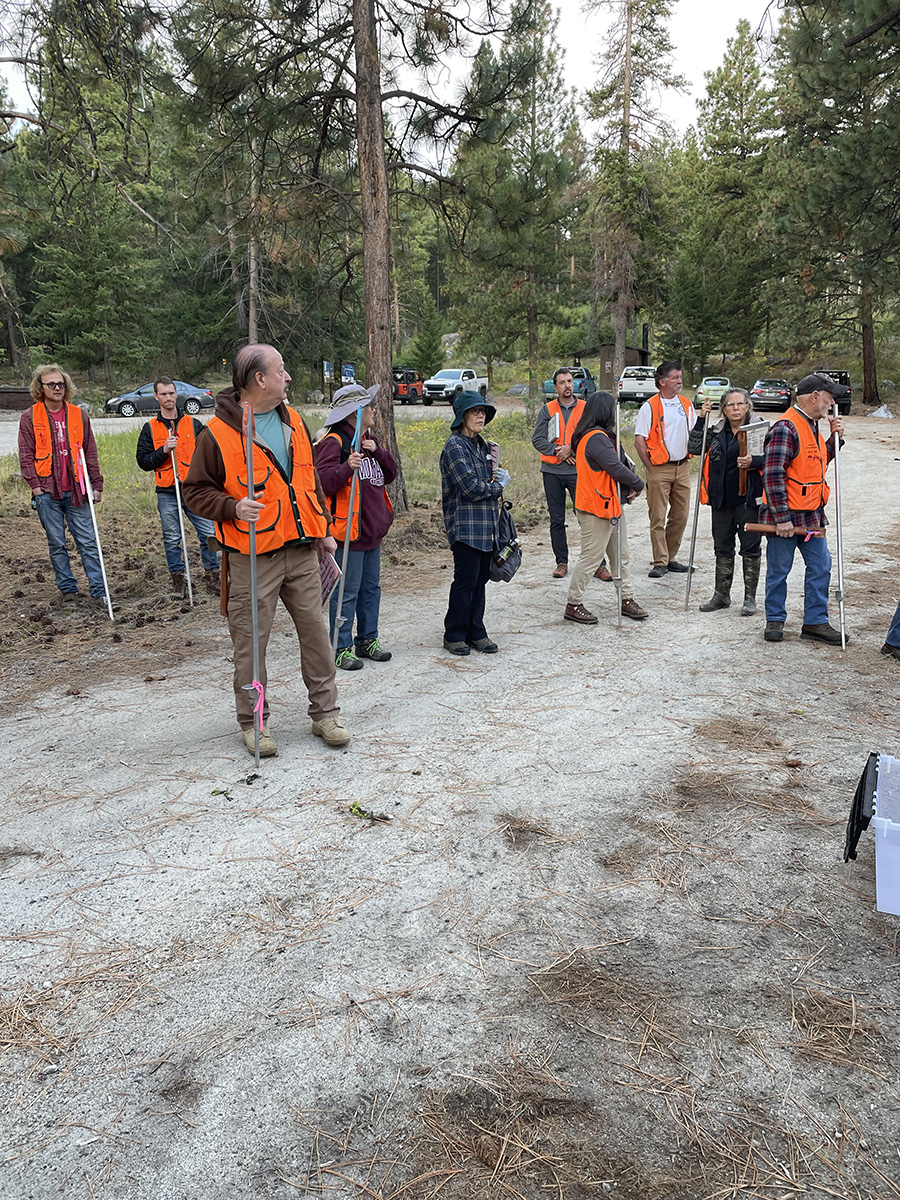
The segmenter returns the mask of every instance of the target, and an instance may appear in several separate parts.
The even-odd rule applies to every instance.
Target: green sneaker
[[[355,647],[356,653],[361,657],[367,658],[373,661],[382,662],[389,661],[392,657],[391,652],[386,651],[381,647],[379,639],[376,637],[357,643]]]
[[[363,663],[354,653],[349,647],[338,651],[335,659],[336,667],[343,670],[352,671],[362,669]]]

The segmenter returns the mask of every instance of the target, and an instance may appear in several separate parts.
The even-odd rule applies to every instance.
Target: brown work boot
[[[205,584],[208,591],[215,596],[219,596],[221,591],[221,573],[219,569],[213,569],[205,572]]]
[[[184,599],[186,592],[186,586],[184,573],[180,572],[172,572],[171,577],[173,590],[173,594],[178,598]]]
[[[601,581],[608,582],[612,581],[613,577],[605,564],[601,564],[594,573],[594,577],[601,580]]]
[[[840,631],[831,626],[828,622],[810,625],[806,624],[802,625],[800,637],[805,640],[815,640],[827,643],[840,645],[842,640]],[[849,642],[849,638],[845,634],[844,643]]]
[[[592,613],[579,603],[575,604],[567,603],[565,608],[564,619],[578,623],[588,625],[598,624],[598,617]]]
[[[621,609],[622,615],[636,621],[640,621],[645,619],[650,615],[632,598],[622,600]]]

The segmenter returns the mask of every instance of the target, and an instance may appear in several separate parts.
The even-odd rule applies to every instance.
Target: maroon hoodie
[[[393,515],[386,501],[385,484],[392,482],[396,475],[396,464],[390,452],[379,444],[373,452],[361,448],[362,462],[357,475],[360,501],[359,518],[359,538],[349,544],[352,551],[366,551],[378,547],[392,523]],[[349,483],[352,473],[348,461],[356,421],[348,420],[333,427],[329,432],[337,433],[339,437],[324,437],[314,448],[315,467],[326,496],[330,501]],[[370,433],[365,440],[375,440]]]

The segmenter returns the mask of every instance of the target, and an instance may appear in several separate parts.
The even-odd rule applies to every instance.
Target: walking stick
[[[258,597],[255,521],[251,520],[248,524],[249,528],[249,551],[251,614],[252,668],[252,683],[243,685],[243,689],[256,693],[257,699],[253,709],[254,747],[255,767],[260,768],[260,741],[263,719],[264,689],[259,679],[259,642]],[[253,441],[255,434],[255,426],[252,409],[249,403],[245,403],[244,409],[247,423],[246,437],[247,499],[255,500],[253,453]]]
[[[358,468],[353,468],[351,479],[346,529],[344,540],[341,571],[337,597],[334,630],[332,641],[332,649],[336,653],[339,634],[343,624],[342,606],[345,584],[345,579],[352,528],[352,518],[358,479]],[[361,435],[362,412],[369,400],[357,407],[356,427],[351,446],[353,451],[358,451]]]
[[[622,624],[622,521],[624,511],[622,497],[622,484],[616,484],[618,492],[620,507],[620,513],[616,521],[617,572],[614,582],[616,588],[617,606],[617,626],[621,628]],[[620,428],[620,406],[616,399],[616,446],[617,454],[621,462]]]
[[[176,455],[176,451],[174,448],[170,453],[170,458],[172,463],[179,524],[185,567],[185,575],[187,586],[189,605],[193,606],[192,586],[189,563],[188,550],[182,507],[182,502]]]
[[[690,548],[690,553],[686,585],[684,612],[688,610],[690,596],[699,514],[703,467],[706,450],[708,428],[710,412],[707,412],[704,421],[703,436],[700,460],[700,471],[698,478]]]
[[[109,619],[114,622],[113,611],[100,538],[93,497],[91,482],[88,474],[83,446],[79,450],[80,464],[96,542],[100,564]]]
[[[842,651],[846,649],[846,629],[844,597],[843,548],[842,519],[840,473],[840,434],[834,433],[834,443],[836,536],[838,576],[838,586],[836,592],[839,608],[839,619]],[[838,417],[838,408],[835,400],[834,405],[835,416]]]

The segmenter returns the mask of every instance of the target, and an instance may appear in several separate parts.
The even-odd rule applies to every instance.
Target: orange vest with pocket
[[[610,437],[604,430],[598,429],[589,433],[580,439],[576,452],[577,478],[576,486],[575,507],[581,511],[591,513],[599,518],[610,519],[621,515],[621,507],[618,486],[608,472],[595,470],[587,463],[586,450],[589,442],[594,436]]]
[[[671,460],[664,438],[664,427],[663,404],[661,398],[658,393],[647,402],[651,405],[652,417],[650,430],[646,440],[648,454],[653,465],[663,465]],[[679,394],[678,398],[684,410],[688,428],[692,428],[694,413],[692,403]]]
[[[195,436],[193,418],[184,414],[176,423],[173,431],[177,439],[175,454],[177,460],[179,481],[183,482],[189,469],[195,446]],[[156,485],[164,489],[174,486],[174,475],[171,452],[155,472]],[[159,417],[150,422],[154,448],[158,450],[162,448],[169,436],[170,430]]]
[[[559,417],[560,435],[552,440],[557,444],[571,444],[571,434],[577,426],[585,406],[584,398],[578,398],[570,408],[564,409],[557,398],[547,402],[547,408],[551,420],[555,417]],[[550,454],[541,454],[541,461],[556,464],[563,462],[558,456]]]
[[[36,473],[39,477],[48,478],[52,477],[53,449],[53,441],[51,429],[51,419],[46,405],[42,402],[33,406],[31,411],[35,442],[34,464]],[[86,490],[80,455],[84,441],[84,424],[83,413],[80,407],[66,403],[66,434],[72,473],[82,493],[86,494]]]
[[[827,504],[830,494],[830,488],[825,478],[828,462],[827,446],[820,433],[814,432],[807,418],[792,407],[778,419],[790,422],[797,431],[800,444],[797,454],[786,469],[786,487],[789,509],[796,511],[815,511]],[[764,494],[761,503],[768,503]]]
[[[254,497],[265,506],[256,523],[256,553],[262,554],[277,550],[290,542],[326,537],[329,522],[321,508],[316,493],[312,445],[299,413],[287,408],[292,430],[290,447],[292,467],[290,481],[285,479],[274,460],[261,444],[254,442]],[[219,445],[225,470],[224,491],[238,501],[247,497],[246,448],[243,433],[214,416],[205,427]],[[250,553],[249,523],[235,519],[217,524],[221,545],[244,554]]]

